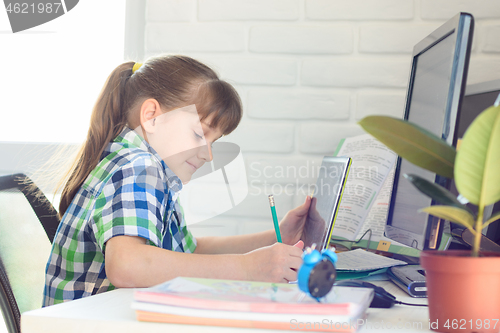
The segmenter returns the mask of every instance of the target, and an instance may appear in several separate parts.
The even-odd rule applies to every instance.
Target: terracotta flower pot
[[[425,269],[429,309],[430,329],[440,332],[459,332],[463,333],[470,332],[500,332],[500,253],[481,253],[481,257],[470,257],[470,251],[456,250],[447,251],[422,251],[420,258],[421,266]]]

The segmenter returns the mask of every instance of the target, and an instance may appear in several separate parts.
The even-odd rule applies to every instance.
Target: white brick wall
[[[245,50],[244,40],[245,36],[245,31],[240,25],[234,24],[212,24],[200,25],[188,23],[152,23],[147,25],[146,32],[146,48],[149,52],[153,51],[157,51],[173,53],[198,52],[241,52]]]
[[[497,20],[500,16],[500,3],[495,0],[421,0],[421,15],[423,19],[441,20],[445,20],[460,12],[468,12],[474,15],[475,19],[493,19]]]
[[[303,59],[300,77],[301,84],[305,86],[323,86],[346,87],[354,88],[361,87],[406,87],[411,60],[409,56],[403,57],[389,56],[382,58],[373,58],[352,56],[333,59]]]
[[[338,143],[341,139],[346,137],[364,134],[363,129],[355,123],[345,123],[309,122],[305,122],[299,125],[299,134],[300,138],[299,151],[304,154],[311,154],[331,155],[333,154]]]
[[[328,26],[316,25],[302,25],[298,26],[276,25],[260,25],[251,27],[249,38],[249,51],[263,53],[279,53],[292,54],[296,53],[311,54],[350,54],[353,50],[353,29],[349,26],[342,26],[332,25]]]
[[[487,52],[496,53],[500,53],[500,25],[495,25],[493,26],[489,26],[485,27],[484,32],[484,42],[483,46],[482,51]]]
[[[249,152],[280,153],[293,153],[294,149],[294,124],[289,122],[285,123],[261,121],[243,121],[237,129],[227,137],[225,139],[239,145],[244,153]]]
[[[313,155],[304,156],[301,160],[291,156],[267,156],[260,154],[248,154],[246,157],[246,165],[248,181],[251,186],[261,186],[265,187],[271,179],[272,184],[281,184],[284,186],[290,186],[285,189],[289,193],[291,186],[298,187],[300,192],[303,184],[314,184],[316,180],[318,169],[321,164],[321,156]]]
[[[213,56],[200,56],[197,54],[190,55],[204,62],[220,73],[222,77],[235,84],[250,85],[262,85],[291,86],[296,84],[298,73],[298,62],[294,59],[287,57],[273,55],[264,57],[251,55],[215,57]]]
[[[368,20],[406,20],[414,18],[414,4],[413,0],[378,0],[374,1],[358,0],[305,0],[305,13],[307,18],[313,20],[357,20],[361,21]]]
[[[402,118],[405,104],[405,90],[395,91],[383,90],[379,89],[375,90],[360,91],[357,95],[356,120],[360,120],[366,116],[371,115],[385,115]]]
[[[277,89],[269,88],[253,88],[248,91],[247,98],[247,115],[252,118],[269,119],[292,119],[296,120],[319,119],[332,120],[349,119],[350,103],[350,93],[346,91],[337,91],[330,89],[323,91],[316,89],[312,90],[298,89],[293,88],[285,89],[281,88]]]
[[[422,40],[422,36],[426,36],[437,28],[440,24],[431,23],[431,24],[426,23],[420,24],[416,23],[411,25],[399,23],[390,24],[385,23],[381,24],[368,24],[360,26],[359,31],[359,53],[379,53],[383,54],[394,53],[400,53],[411,54],[415,44]]]
[[[278,21],[287,20],[295,20],[299,18],[300,9],[299,6],[299,0],[199,0],[198,5],[198,19],[201,21],[234,21],[257,20],[274,20]]]
[[[246,164],[250,193],[243,203],[219,217],[196,225],[193,231],[200,234],[228,234],[258,231],[272,226],[265,191],[288,191],[277,195],[278,215],[283,216],[287,210],[301,203],[306,195],[304,186],[315,183],[315,170],[324,155],[332,154],[341,138],[364,133],[356,122],[370,114],[402,115],[413,47],[430,32],[460,11],[471,12],[475,18],[475,32],[468,82],[476,83],[500,78],[500,0],[176,0],[147,0],[144,54],[148,56],[164,53],[183,53],[205,62],[236,87],[244,103],[244,117],[236,132],[223,139],[240,144]]]
[[[500,59],[499,52],[495,54],[478,54],[475,58],[471,60],[469,67],[468,78],[468,82],[480,82],[498,79],[500,76]]]
[[[186,22],[190,21],[196,17],[196,0],[149,0],[146,10],[147,15],[146,18],[148,22]]]

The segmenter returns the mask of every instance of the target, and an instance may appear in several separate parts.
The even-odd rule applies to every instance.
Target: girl
[[[300,267],[303,243],[300,239],[310,203],[310,197],[302,205],[287,213],[280,223],[283,243],[276,243],[276,237],[273,230],[256,234],[225,237],[206,237],[195,239],[186,227],[177,199],[183,183],[187,183],[197,168],[212,159],[211,144],[223,135],[229,134],[237,127],[242,115],[240,99],[234,88],[220,79],[210,68],[187,56],[164,56],[151,59],[142,65],[128,62],[117,67],[108,78],[93,109],[87,138],[74,163],[63,189],[59,210],[61,218],[46,270],[46,283],[44,293],[44,306],[79,298],[122,287],[148,287],[179,276],[285,282],[297,279],[296,270]]]

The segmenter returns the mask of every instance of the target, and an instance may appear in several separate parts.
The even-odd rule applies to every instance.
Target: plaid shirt
[[[46,270],[46,278],[44,294],[44,306],[55,304],[111,290],[115,288],[106,277],[104,258],[105,244],[112,237],[122,235],[143,237],[152,245],[175,251],[192,253],[196,247],[196,240],[188,230],[182,216],[182,211],[176,200],[182,185],[180,180],[143,138],[129,128],[125,128],[119,136],[106,147],[101,161],[90,174],[73,199],[59,225]]]

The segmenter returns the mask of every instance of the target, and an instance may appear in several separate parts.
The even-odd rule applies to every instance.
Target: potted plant
[[[461,225],[469,229],[474,236],[473,250],[421,251],[421,266],[425,269],[429,307],[430,328],[442,332],[500,332],[500,254],[480,252],[481,232],[484,227],[500,219],[500,213],[484,219],[484,207],[500,201],[500,106],[496,104],[481,113],[468,128],[457,151],[443,140],[422,128],[403,120],[384,116],[368,116],[358,122],[365,130],[409,162],[445,177],[453,178],[460,196],[477,206],[477,215],[445,188],[414,175],[405,175],[422,193],[433,199],[437,204],[420,210]]]

